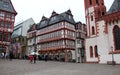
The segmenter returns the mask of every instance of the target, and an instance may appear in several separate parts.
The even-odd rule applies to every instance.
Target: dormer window
[[[69,19],[71,19],[71,15],[69,15]]]
[[[55,16],[51,18],[51,21],[54,21],[56,18],[56,16]]]
[[[9,3],[5,1],[3,1],[3,6],[4,8],[8,8],[9,7]]]
[[[42,21],[41,24],[45,24],[45,21]]]

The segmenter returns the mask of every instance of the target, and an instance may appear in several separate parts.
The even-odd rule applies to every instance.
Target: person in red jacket
[[[33,55],[31,55],[29,56],[30,62],[31,64],[33,61],[33,57],[34,59]]]

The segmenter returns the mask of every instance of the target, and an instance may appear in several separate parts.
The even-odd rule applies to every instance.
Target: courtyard
[[[90,64],[74,63],[68,63],[62,62],[50,61],[44,62],[46,61],[37,61],[36,64],[32,64],[28,61],[30,60],[11,60],[13,61],[8,60],[4,60],[0,59],[0,75],[120,75],[120,65],[116,65],[112,66],[113,65],[97,64]]]

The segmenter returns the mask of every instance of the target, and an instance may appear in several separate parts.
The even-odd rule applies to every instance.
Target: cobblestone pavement
[[[120,75],[120,65],[116,65],[114,66],[110,65],[106,65],[92,64],[88,64],[72,63],[59,62],[51,61],[46,62],[42,61],[37,61],[37,63],[35,64],[28,63],[30,62],[27,60],[11,60],[13,61],[5,60],[0,60],[0,75]]]

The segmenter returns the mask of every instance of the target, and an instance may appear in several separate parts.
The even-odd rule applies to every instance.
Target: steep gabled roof
[[[42,28],[48,26],[49,19],[46,17],[44,15],[39,23],[38,22],[37,29]]]
[[[64,12],[60,14],[59,14],[54,11],[52,13],[50,18],[47,18],[43,16],[40,22],[37,27],[37,29],[40,29],[54,24],[62,21],[66,21],[70,23],[75,24],[75,22],[73,18],[73,16],[70,10],[69,10],[65,12]]]
[[[37,24],[32,24],[34,25],[31,25],[27,32],[30,32],[36,30],[37,26]]]
[[[65,12],[61,14],[60,15],[64,18],[62,19],[71,23],[75,24],[75,22],[73,18],[73,16],[71,12],[71,10],[69,10]]]
[[[120,11],[120,0],[114,0],[114,1],[111,7],[107,13],[109,14],[112,13]]]
[[[12,4],[11,0],[0,0],[0,10],[7,11],[12,13],[17,14]]]

